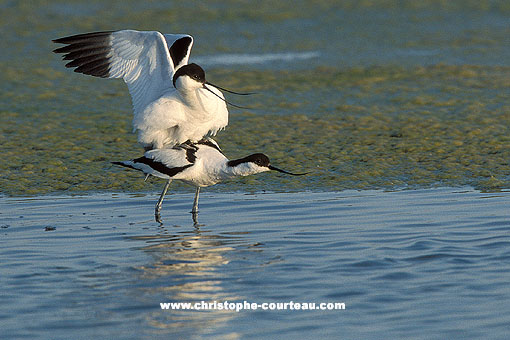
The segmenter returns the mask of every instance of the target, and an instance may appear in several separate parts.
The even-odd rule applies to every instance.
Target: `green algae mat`
[[[271,12],[271,6],[262,5],[252,12],[237,3],[223,12],[220,3],[187,8],[193,13],[202,17],[201,23],[193,15],[162,17],[157,10],[165,2],[156,2],[143,11],[134,1],[131,9],[142,14],[138,17],[119,6],[92,2],[90,9],[81,1],[72,1],[65,6],[56,2],[35,2],[31,5],[2,4],[0,75],[0,193],[8,196],[115,191],[133,192],[159,190],[163,182],[154,179],[144,182],[140,174],[116,168],[109,162],[139,157],[143,152],[131,130],[132,112],[127,88],[121,80],[105,80],[74,74],[50,51],[56,47],[50,40],[61,36],[95,30],[130,28],[192,33],[195,37],[194,54],[201,56],[242,53],[253,54],[294,51],[314,51],[319,56],[313,60],[249,65],[204,65],[208,80],[233,90],[257,92],[249,97],[227,96],[228,100],[251,109],[230,109],[230,125],[215,137],[229,159],[256,152],[266,153],[274,165],[295,172],[310,172],[307,176],[297,178],[269,172],[218,185],[210,190],[233,191],[262,191],[372,189],[392,190],[439,186],[471,186],[481,190],[494,191],[510,188],[510,99],[509,28],[501,24],[510,14],[510,8],[503,2],[413,2],[415,6],[398,6],[391,1],[345,2],[352,5],[337,6],[332,2],[319,2],[306,17],[301,8],[285,2],[278,6],[280,12]],[[440,30],[452,20],[459,23],[455,34]],[[382,25],[375,27],[367,25],[359,32],[359,20]],[[397,19],[403,17],[411,18],[406,28]],[[325,32],[323,22],[329,23],[332,36]],[[190,190],[176,183],[172,190]],[[405,35],[407,28],[417,31]],[[269,28],[275,37],[266,34]]]

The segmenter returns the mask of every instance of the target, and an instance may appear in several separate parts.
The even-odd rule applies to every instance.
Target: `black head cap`
[[[173,77],[173,82],[174,88],[177,78],[184,75],[187,75],[194,80],[195,80],[201,83],[205,83],[206,82],[205,77],[205,71],[198,65],[194,63],[190,63],[192,64],[185,65],[179,68],[175,73]]]
[[[243,163],[247,163],[250,162],[254,163],[259,166],[264,167],[269,167],[270,162],[269,158],[265,155],[261,153],[256,153],[240,159],[234,160],[228,162],[228,165],[233,167]]]
[[[270,165],[270,161],[268,157],[264,154],[260,153],[256,153],[240,159],[228,161],[227,165],[233,167],[243,163],[248,163],[250,162],[262,167],[268,168],[270,170],[274,170],[283,173],[291,175],[296,176],[306,175],[308,173],[292,173],[278,168]]]

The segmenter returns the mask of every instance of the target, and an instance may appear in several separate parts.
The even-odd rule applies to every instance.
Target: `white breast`
[[[212,148],[201,144],[195,154],[196,158],[193,166],[176,175],[173,179],[178,179],[195,186],[206,187],[220,182],[225,179],[234,177],[229,174],[227,165],[228,159],[220,152],[214,148]]]
[[[213,136],[228,124],[228,113],[226,105],[221,99],[204,89],[200,89],[184,94],[174,89],[166,93],[157,100],[152,103],[140,114],[135,115],[133,122],[134,130],[138,132],[138,141],[144,146],[152,148],[161,148],[168,145],[174,145],[182,143],[188,140],[195,142],[200,140],[205,136]],[[216,90],[217,93],[221,94],[220,90]]]

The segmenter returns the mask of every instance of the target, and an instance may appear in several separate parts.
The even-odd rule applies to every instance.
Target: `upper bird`
[[[104,78],[123,78],[131,94],[134,111],[133,128],[138,134],[138,142],[147,150],[177,145],[189,140],[193,142],[201,140],[205,136],[213,136],[228,124],[227,102],[220,90],[229,91],[206,82],[204,69],[194,63],[188,64],[193,38],[185,34],[165,34],[155,31],[120,30],[80,34],[53,40],[66,46],[55,49],[54,53],[64,53],[63,60],[71,60],[66,65],[76,72]]]

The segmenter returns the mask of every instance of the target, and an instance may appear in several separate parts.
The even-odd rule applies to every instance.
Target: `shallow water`
[[[194,226],[189,213],[192,201],[192,193],[170,195],[163,207],[164,226],[158,226],[153,220],[153,209],[157,196],[113,194],[25,199],[5,198],[0,201],[1,220],[0,283],[4,294],[0,295],[0,321],[4,338],[28,339],[107,338],[139,339],[198,338],[236,339],[275,338],[361,338],[466,339],[504,339],[508,333],[510,241],[509,193],[487,194],[465,188],[385,192],[377,191],[308,193],[227,194],[206,192],[201,196],[199,226]],[[193,311],[161,310],[160,302],[202,302],[345,302],[345,310],[304,311],[289,310]]]

